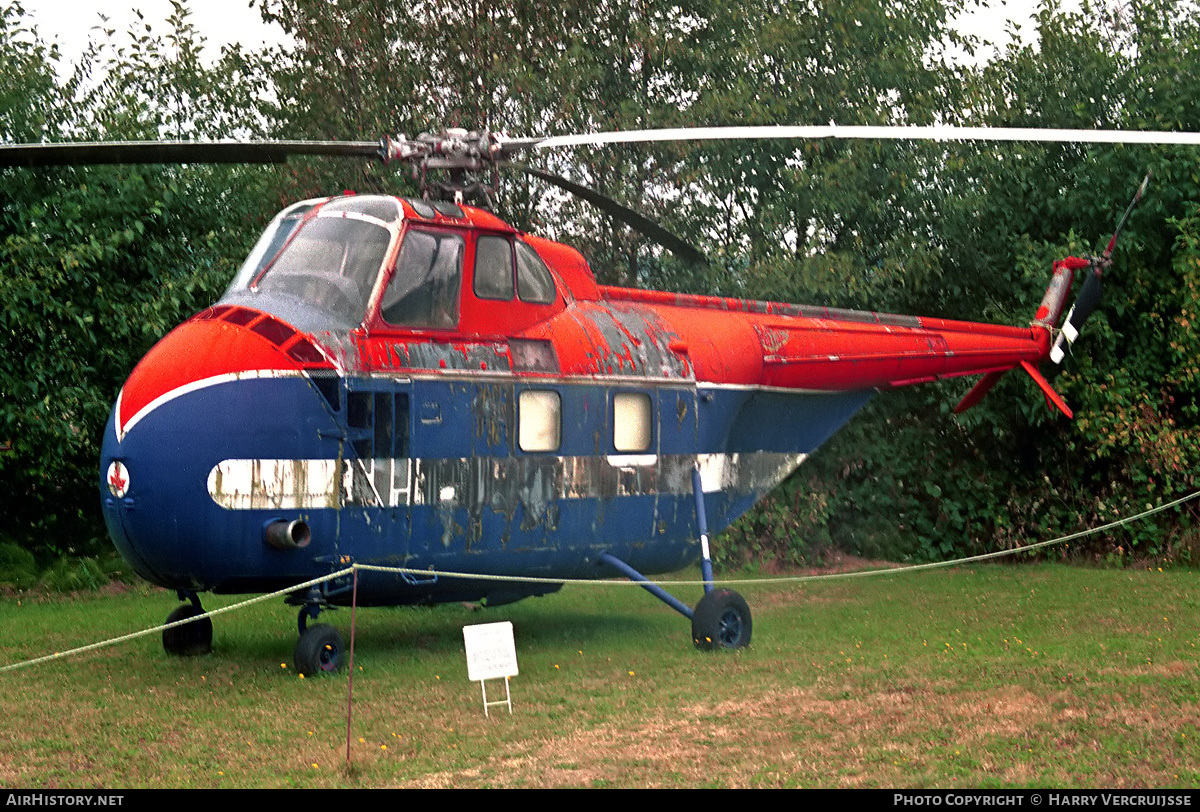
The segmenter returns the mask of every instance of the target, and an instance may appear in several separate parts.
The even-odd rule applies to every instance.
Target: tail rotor
[[[1120,233],[1133,210],[1140,201],[1149,183],[1150,175],[1148,172],[1118,224],[1104,252],[1100,257],[1087,260],[1085,265],[1089,270],[1079,295],[1069,311],[1058,336],[1050,352],[1050,360],[1060,365],[1065,355],[1064,345],[1072,345],[1077,339],[1084,324],[1099,304],[1101,296],[1101,280],[1104,272],[1111,267],[1111,257]]]

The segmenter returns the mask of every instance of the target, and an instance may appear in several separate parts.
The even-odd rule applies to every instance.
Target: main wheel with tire
[[[336,672],[342,667],[346,649],[342,636],[335,628],[327,624],[318,624],[309,627],[302,633],[296,645],[294,655],[294,664],[298,672],[307,676]]]
[[[179,656],[195,656],[210,653],[212,648],[213,626],[210,618],[206,617],[186,624],[163,630],[163,647],[168,654]],[[166,621],[168,624],[205,614],[203,609],[189,603],[180,605],[169,614]]]
[[[752,617],[747,603],[738,592],[726,589],[716,589],[705,594],[696,606],[692,621],[692,635],[695,646],[703,651],[721,648],[736,649],[745,648],[750,644],[752,631]]]

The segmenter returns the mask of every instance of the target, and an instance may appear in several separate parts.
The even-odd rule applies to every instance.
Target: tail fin
[[[1119,235],[1126,222],[1147,188],[1150,178],[1148,173],[1118,224],[1103,254],[1099,257],[1082,258],[1071,256],[1054,263],[1052,277],[1031,325],[1050,331],[1055,329],[1064,304],[1073,284],[1075,272],[1087,268],[1089,272],[1078,297],[1068,312],[1062,328],[1048,354],[1051,361],[1059,365],[1065,356],[1064,344],[1074,344],[1085,322],[1098,305],[1101,297],[1101,276],[1111,265],[1111,257]],[[988,372],[955,407],[955,413],[960,413],[978,404],[1008,370],[1003,369]],[[1029,374],[1045,395],[1049,407],[1058,409],[1070,419],[1074,414],[1032,363],[1022,361],[1018,364]]]
[[[1042,391],[1049,407],[1058,409],[1069,419],[1073,418],[1073,413],[1062,398],[1053,389],[1049,383],[1034,366],[1027,361],[1022,361],[1018,364],[1034,381]],[[960,413],[978,404],[1008,370],[998,370],[986,374],[967,394],[954,408],[954,413]]]

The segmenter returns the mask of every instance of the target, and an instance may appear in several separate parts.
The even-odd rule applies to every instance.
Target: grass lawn
[[[1193,787],[1200,786],[1200,715],[1197,656],[1200,628],[1196,574],[1185,570],[1099,570],[1052,565],[997,565],[870,578],[739,586],[754,611],[754,642],[748,651],[705,654],[692,650],[688,622],[636,587],[567,586],[557,595],[478,612],[456,605],[427,609],[371,609],[358,612],[350,767],[346,765],[346,678],[299,679],[291,665],[296,616],[280,600],[217,617],[213,655],[192,659],[170,658],[155,635],[68,659],[0,674],[0,785],[7,787],[475,787],[626,786],[683,787]],[[82,595],[65,601],[0,599],[0,650],[4,665],[159,624],[176,602],[172,593],[140,587],[120,595]],[[514,622],[521,673],[511,682],[515,711],[483,715],[478,684],[467,682],[461,626],[505,620]],[[349,610],[321,615],[349,636]],[[694,605],[700,588],[688,585],[672,591]],[[237,598],[205,596],[206,609],[235,603]]]

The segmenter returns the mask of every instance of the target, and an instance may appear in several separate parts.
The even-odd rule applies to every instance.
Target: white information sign
[[[475,681],[516,676],[518,672],[512,622],[504,622],[467,626],[463,628],[469,679]]]
[[[512,622],[503,622],[462,627],[463,631],[469,680],[481,682],[485,715],[490,705],[505,704],[512,713],[511,696],[508,687],[508,678],[518,674]],[[488,702],[485,681],[490,679],[505,679],[506,699],[496,702]]]

